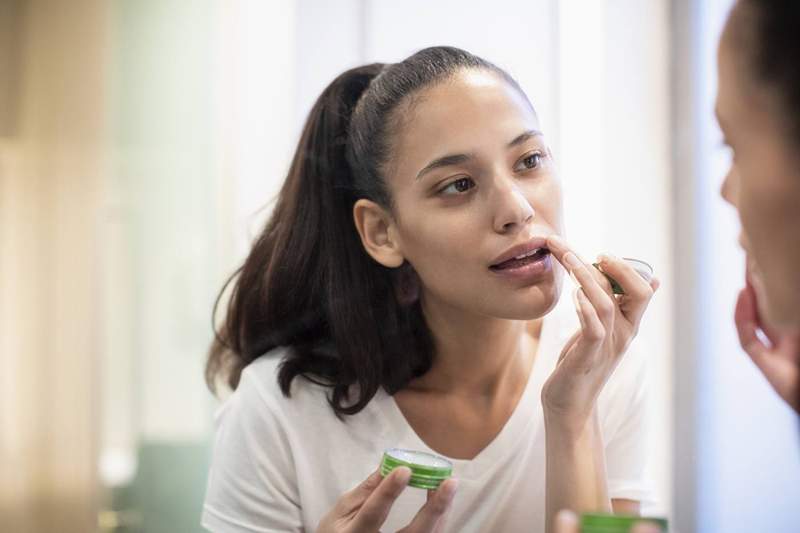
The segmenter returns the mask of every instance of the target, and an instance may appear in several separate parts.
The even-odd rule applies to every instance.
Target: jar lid
[[[643,521],[649,522],[659,527],[661,531],[666,533],[668,526],[668,522],[665,518],[644,517],[621,515],[586,513],[581,515],[581,533],[628,533],[636,523]]]
[[[654,270],[652,266],[646,262],[639,259],[631,258],[622,258],[624,262],[628,264],[637,271],[642,278],[646,281],[650,282],[653,276]]]
[[[430,490],[435,490],[443,481],[451,476],[453,467],[452,463],[446,459],[430,453],[396,448],[391,448],[384,451],[380,471],[384,477],[397,467],[404,466],[411,470],[411,477],[409,481],[409,486]]]

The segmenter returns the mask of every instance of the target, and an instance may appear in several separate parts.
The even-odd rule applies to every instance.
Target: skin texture
[[[563,270],[570,272],[582,287],[573,300],[582,325],[561,353],[560,363],[545,385],[542,399],[546,414],[548,476],[547,483],[548,530],[553,532],[555,512],[561,508],[593,511],[613,509],[638,513],[638,502],[608,499],[603,448],[595,407],[596,398],[630,342],[658,282],[648,286],[627,264],[611,256],[602,260],[603,269],[618,280],[629,295],[616,299],[606,278],[588,262],[580,260],[563,239],[552,239],[563,232],[561,188],[536,115],[526,98],[496,74],[480,70],[463,70],[444,82],[428,87],[401,106],[393,123],[397,126],[392,139],[392,156],[383,171],[394,202],[390,210],[363,198],[354,207],[354,221],[366,251],[380,264],[394,269],[408,262],[417,274],[422,308],[437,347],[432,369],[395,395],[395,401],[416,433],[435,451],[454,458],[472,459],[498,434],[512,413],[526,385],[537,351],[542,317],[554,307],[560,295]],[[534,280],[509,279],[489,269],[503,252],[540,236],[551,250],[550,268]],[[384,517],[400,492],[387,490],[380,515]],[[439,526],[447,508],[446,504],[437,519],[425,521],[427,531]],[[366,529],[335,529],[329,525],[343,523],[335,518],[326,521],[327,531],[370,531]],[[451,154],[448,164],[431,167],[431,163]],[[390,475],[373,490],[394,479]]]
[[[743,52],[752,34],[748,25],[752,23],[751,8],[740,2],[734,8],[724,29],[718,51],[718,88],[716,112],[726,143],[733,151],[732,162],[721,189],[722,197],[738,211],[742,229],[739,240],[747,255],[747,281],[738,299],[735,315],[736,324],[742,346],[781,397],[800,413],[800,254],[800,146],[790,132],[784,116],[789,111],[775,89],[756,78],[749,54]],[[756,334],[757,329],[764,333],[768,342]]]

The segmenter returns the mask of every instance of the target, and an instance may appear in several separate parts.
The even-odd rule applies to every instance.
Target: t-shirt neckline
[[[546,378],[550,373],[553,354],[552,337],[554,333],[549,315],[544,318],[537,350],[525,388],[508,420],[497,435],[473,459],[454,459],[431,449],[416,432],[406,419],[394,398],[382,390],[378,394],[385,396],[384,401],[377,402],[385,406],[384,416],[388,417],[386,429],[402,428],[396,446],[428,452],[444,457],[454,464],[454,474],[461,480],[476,479],[491,472],[493,466],[499,464],[522,443],[522,438],[532,438],[540,430],[544,417],[536,411],[542,411],[541,402],[537,399]]]

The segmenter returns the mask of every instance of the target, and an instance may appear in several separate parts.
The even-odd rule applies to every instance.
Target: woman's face
[[[722,196],[738,210],[742,228],[740,242],[747,254],[749,281],[756,291],[760,315],[776,328],[800,328],[800,147],[789,137],[783,124],[778,118],[781,112],[776,97],[751,76],[737,31],[737,25],[751,23],[737,5],[723,33],[718,53],[718,90],[716,110],[725,141],[733,150],[733,161],[722,188]]]
[[[542,316],[554,306],[560,293],[562,270],[545,250],[531,257],[509,262],[503,260],[545,247],[544,237],[562,231],[561,189],[555,175],[551,154],[542,136],[538,119],[525,97],[496,74],[480,70],[464,70],[452,79],[424,90],[398,111],[402,117],[392,143],[393,153],[385,173],[394,201],[394,223],[403,256],[419,273],[424,304],[436,304],[464,312],[502,318],[526,320]]]

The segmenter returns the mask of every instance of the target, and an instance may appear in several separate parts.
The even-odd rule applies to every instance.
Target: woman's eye
[[[542,157],[542,153],[537,152],[524,157],[520,161],[522,167],[518,170],[534,169],[540,166]]]
[[[469,178],[461,178],[452,182],[441,190],[440,193],[449,195],[454,194],[462,194],[466,192],[475,186],[475,184],[473,180]]]

